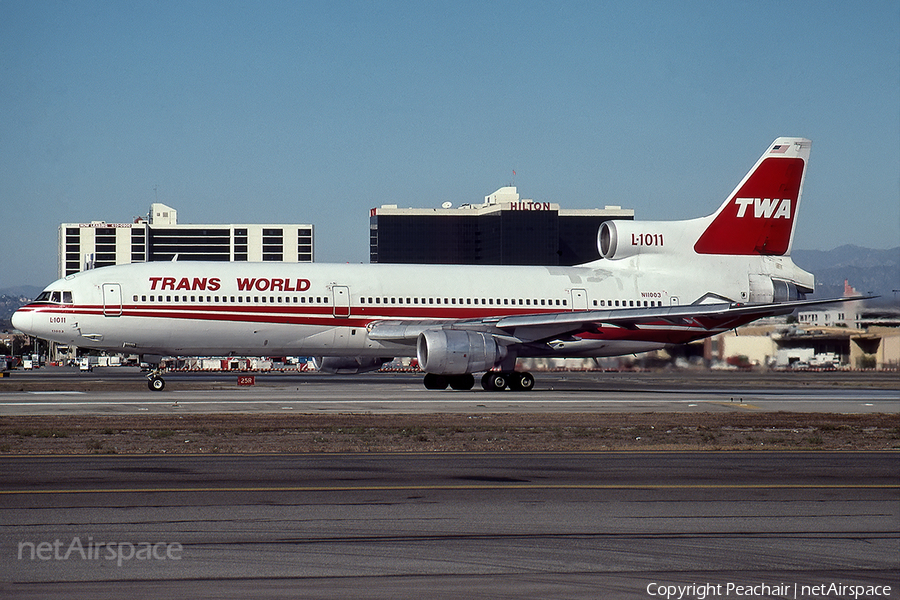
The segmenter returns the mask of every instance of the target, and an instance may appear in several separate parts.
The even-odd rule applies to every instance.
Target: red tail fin
[[[700,254],[753,255],[789,255],[792,244],[795,220],[801,196],[806,162],[808,161],[811,141],[801,138],[778,138],[761,158],[713,216],[712,221],[694,245],[694,250]]]

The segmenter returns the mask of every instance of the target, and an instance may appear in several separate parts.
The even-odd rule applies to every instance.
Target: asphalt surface
[[[900,455],[896,452],[756,452],[486,453],[0,456],[0,595],[4,598],[417,598],[660,598],[851,598],[859,585],[873,593],[856,597],[900,598]],[[151,392],[136,369],[104,369],[85,374],[60,367],[0,379],[0,416],[49,415],[332,414],[670,412],[759,412],[900,413],[897,374],[821,373],[539,373],[537,390],[527,394],[424,390],[419,374],[258,375],[254,387],[237,387],[236,374],[168,374],[166,392]]]
[[[187,414],[258,413],[459,413],[522,412],[529,413],[632,412],[681,412],[768,411],[850,413],[900,413],[900,377],[895,373],[720,373],[698,372],[653,373],[539,373],[535,390],[528,393],[471,391],[430,391],[423,388],[420,374],[366,374],[347,376],[316,374],[257,374],[255,386],[238,386],[238,374],[208,373],[168,373],[166,390],[151,393],[138,369],[109,368],[83,374],[74,369],[59,368],[15,373],[8,379],[0,379],[0,415]]]
[[[3,598],[144,597],[233,598],[411,598],[434,597],[549,598],[659,598],[665,585],[720,585],[718,597],[827,597],[801,594],[805,585],[893,586],[885,597],[897,599],[900,568],[900,473],[897,453],[679,453],[164,456],[1,457],[0,462],[0,576]],[[756,595],[727,586],[770,586]]]

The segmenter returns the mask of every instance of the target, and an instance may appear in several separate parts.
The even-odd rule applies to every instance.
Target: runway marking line
[[[727,407],[738,408],[742,408],[750,410],[760,410],[760,407],[748,403],[729,401],[731,402],[719,401],[705,401],[705,403],[710,404],[715,404]]]
[[[900,489],[900,484],[692,484],[508,484],[504,485],[484,484],[448,484],[440,485],[329,486],[221,487],[127,488],[52,490],[0,490],[0,495],[38,495],[104,493],[203,493],[226,492],[345,492],[374,491],[434,491],[475,490],[589,490],[676,490],[733,489],[738,490],[773,489]]]

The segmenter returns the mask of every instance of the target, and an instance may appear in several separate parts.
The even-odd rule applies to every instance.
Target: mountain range
[[[793,261],[800,267],[814,274],[816,278],[816,291],[812,298],[829,298],[843,296],[845,280],[861,294],[880,296],[876,304],[897,304],[900,296],[900,247],[882,250],[866,248],[852,245],[844,245],[829,251],[807,250],[795,250],[792,254]]]

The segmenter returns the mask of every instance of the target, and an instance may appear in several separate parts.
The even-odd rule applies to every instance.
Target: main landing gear
[[[487,391],[501,391],[505,390],[520,391],[530,391],[534,388],[535,380],[531,373],[524,372],[488,371],[481,379],[482,388]],[[474,386],[474,378],[473,374],[449,375],[442,375],[427,373],[423,382],[426,388],[432,390],[441,390],[449,387],[455,390],[471,390]]]
[[[512,391],[530,391],[534,388],[535,380],[533,376],[527,372],[515,372],[489,371],[483,376],[481,381],[483,389],[487,391],[500,391],[508,389]]]
[[[448,386],[455,390],[470,390],[474,385],[474,377],[472,374],[450,375],[442,375],[427,373],[424,378],[424,384],[426,389],[435,390],[439,390],[446,389]]]

